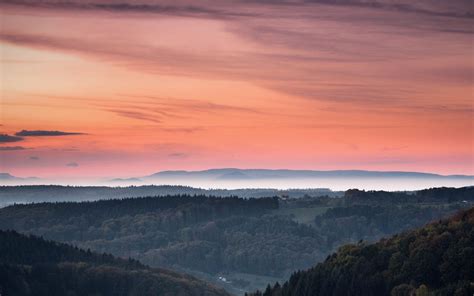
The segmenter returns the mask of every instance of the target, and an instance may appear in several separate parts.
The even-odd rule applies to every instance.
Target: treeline
[[[416,194],[418,201],[432,201],[445,202],[468,201],[474,201],[474,185],[469,187],[455,188],[445,188],[447,187],[434,188],[417,191]]]
[[[219,197],[199,195],[170,195],[166,196],[129,198],[122,199],[104,200],[89,202],[63,202],[53,203],[21,204],[0,210],[2,214],[0,218],[0,224],[3,229],[9,229],[21,219],[22,211],[28,212],[29,220],[33,220],[37,223],[47,223],[54,219],[67,219],[71,217],[81,216],[90,225],[96,225],[106,220],[118,218],[118,217],[139,215],[158,212],[163,213],[163,217],[175,216],[179,219],[177,227],[195,223],[206,220],[233,215],[260,215],[267,210],[278,209],[278,198],[245,199],[236,197]],[[164,224],[173,224],[173,221],[169,222],[165,218]]]
[[[57,263],[66,261],[73,262],[87,262],[97,264],[107,264],[127,269],[142,268],[146,268],[138,261],[130,258],[127,260],[116,258],[111,255],[106,253],[100,254],[94,253],[89,250],[86,251],[66,244],[44,240],[43,238],[32,235],[26,236],[10,230],[4,231],[0,230],[0,262],[3,264],[21,264],[25,265],[48,264]]]
[[[328,209],[324,214],[315,217],[315,227],[321,233],[327,234],[327,243],[334,248],[349,242],[355,242],[362,240],[372,242],[388,235],[422,226],[428,222],[436,220],[456,211],[462,207],[458,204],[449,204],[425,206],[420,206],[416,204],[394,205],[368,205],[364,204],[360,205],[357,204],[344,207],[336,207]]]
[[[363,243],[341,247],[338,252],[328,257],[325,261],[306,271],[299,271],[293,274],[288,281],[281,285],[277,283],[273,287],[269,286],[263,293],[259,291],[250,295],[259,296],[291,296],[346,295],[394,295],[464,295],[468,296],[474,294],[474,207],[449,219],[430,224],[418,230],[407,232],[379,242],[375,244],[368,245]]]
[[[334,192],[327,189],[296,189],[288,190],[266,189],[205,189],[174,185],[151,185],[120,187],[92,186],[70,186],[48,185],[24,185],[22,186],[0,186],[0,206],[16,203],[29,203],[50,202],[73,201],[92,201],[106,199],[118,199],[132,197],[155,196],[178,195],[202,195],[227,197],[232,196],[238,196],[242,198],[258,198],[272,196],[285,196],[297,198],[305,195],[314,196],[329,195],[335,197],[339,197],[343,194],[340,192]]]
[[[451,188],[444,187],[427,189],[414,192],[398,192],[376,191],[367,191],[355,189],[347,190],[344,195],[345,202],[349,204],[354,203],[368,203],[372,204],[377,203],[377,204],[386,203],[392,204],[415,203],[431,202],[445,203],[465,201],[474,201],[474,186],[471,187]]]
[[[0,228],[11,229],[44,236],[50,239],[71,243],[100,252],[109,252],[122,257],[133,257],[153,266],[161,266],[190,268],[210,273],[231,271],[282,276],[294,270],[295,266],[309,266],[310,262],[320,261],[327,252],[324,239],[312,227],[294,222],[288,217],[274,216],[270,213],[278,209],[278,198],[249,199],[196,196],[168,196],[76,203],[49,203],[11,206],[0,210]]]
[[[0,294],[7,296],[25,296],[30,295],[47,296],[114,295],[194,295],[223,296],[228,294],[192,277],[161,269],[151,269],[132,259],[127,260],[115,258],[107,254],[97,254],[90,251],[85,251],[68,245],[45,240],[38,237],[21,235],[13,231],[0,231]]]

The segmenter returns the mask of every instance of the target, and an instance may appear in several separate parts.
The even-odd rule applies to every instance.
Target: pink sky
[[[163,170],[178,169],[194,170],[221,167],[311,169],[321,170],[350,169],[418,171],[446,174],[474,174],[473,87],[472,8],[468,1],[458,0],[443,4],[438,1],[378,1],[370,7],[356,0],[343,1],[338,5],[329,5],[322,2],[276,1],[124,1],[31,1],[12,0],[0,4],[2,17],[0,38],[1,56],[0,170],[19,176],[57,177],[62,176],[140,176]],[[41,131],[39,136],[14,136],[22,130]],[[81,134],[51,136],[51,131]]]

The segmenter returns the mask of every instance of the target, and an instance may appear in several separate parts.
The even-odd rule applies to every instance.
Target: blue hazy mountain
[[[435,187],[461,187],[474,185],[474,176],[466,175],[441,175],[432,173],[397,171],[336,170],[325,171],[319,170],[254,169],[219,168],[197,171],[187,171],[183,170],[163,171],[147,176],[131,176],[127,178],[111,178],[107,180],[99,180],[92,178],[86,180],[66,179],[54,179],[20,178],[7,173],[0,173],[0,185],[23,185],[46,184],[75,185],[129,186],[150,185],[179,185],[199,188],[216,189],[259,188],[285,189],[296,188],[326,188],[337,191],[342,191],[354,188],[369,190],[386,190],[390,191],[417,190]]]
[[[250,169],[223,168],[221,169],[213,169],[198,171],[186,171],[182,170],[174,171],[162,171],[143,178],[145,179],[154,178],[185,178],[237,180],[260,179],[300,178],[431,178],[437,178],[442,179],[449,178],[474,180],[474,176],[464,175],[442,175],[430,173],[395,171],[376,171],[354,170],[333,170],[329,171],[309,170],[290,170]]]
[[[397,171],[338,170],[325,171],[319,170],[253,169],[221,168],[198,171],[164,171],[140,178],[146,183],[157,184],[169,184],[208,188],[275,188],[279,189],[298,188],[329,188],[333,190],[346,190],[352,188],[371,190],[386,190],[390,191],[409,190],[417,190],[434,187],[461,187],[474,185],[474,176],[462,175],[441,175],[432,173]]]
[[[35,181],[39,180],[39,178],[33,177],[27,177],[25,178],[17,177],[8,173],[0,173],[0,182],[12,182],[31,181]]]

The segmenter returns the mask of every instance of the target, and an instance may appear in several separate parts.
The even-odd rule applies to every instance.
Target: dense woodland
[[[325,261],[306,271],[299,271],[293,274],[288,281],[281,285],[277,282],[273,287],[269,286],[264,292],[255,292],[252,296],[278,296],[361,295],[367,296],[390,295],[396,296],[415,295],[448,295],[469,296],[474,294],[474,208],[456,214],[453,218],[433,223],[414,231],[406,232],[381,241],[375,244],[360,243],[341,247],[339,251],[329,256]]]
[[[225,283],[239,290],[254,290],[260,287],[253,284],[249,278],[260,276],[271,277],[280,281],[288,277],[295,270],[308,268],[321,261],[343,244],[365,241],[372,242],[399,232],[417,227],[451,214],[472,204],[474,197],[474,188],[449,189],[443,188],[414,193],[369,192],[350,190],[342,198],[308,196],[296,199],[278,197],[254,199],[246,199],[234,197],[223,198],[200,195],[185,195],[105,200],[90,202],[79,202],[44,203],[10,206],[0,210],[0,229],[13,229],[24,233],[40,235],[48,239],[70,243],[79,247],[126,258],[131,257],[154,267],[164,267],[182,271],[204,273],[213,278],[222,273],[233,283]],[[239,274],[251,275],[244,280]]]
[[[300,197],[305,195],[314,196],[327,195],[333,197],[338,197],[342,196],[343,192],[334,192],[328,189],[321,188],[311,189],[292,189],[288,190],[266,189],[204,189],[185,186],[163,185],[151,185],[120,187],[92,186],[71,186],[49,185],[25,185],[21,186],[0,186],[0,207],[3,206],[18,203],[58,202],[65,201],[92,201],[104,199],[115,199],[132,197],[155,196],[178,195],[209,195],[226,197],[233,196],[238,196],[242,198],[256,198],[272,196],[277,196]]]
[[[21,296],[26,295],[51,296],[114,295],[170,295],[222,296],[229,295],[224,291],[213,287],[192,277],[161,269],[153,269],[145,266],[135,260],[129,260],[119,259],[107,254],[98,254],[64,244],[48,241],[38,237],[21,235],[13,231],[0,231],[0,294],[6,296]]]
[[[425,203],[432,202],[438,203],[442,202],[447,203],[452,202],[473,201],[474,199],[473,193],[474,191],[473,187],[452,188],[441,187],[437,188],[426,189],[414,192],[397,192],[375,191],[366,191],[355,189],[349,190],[345,192],[344,196],[347,203],[385,204],[391,204],[420,203]]]

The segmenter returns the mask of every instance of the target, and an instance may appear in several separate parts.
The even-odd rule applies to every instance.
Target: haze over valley
[[[342,191],[354,188],[369,190],[386,190],[390,191],[407,190],[417,190],[434,187],[460,187],[474,185],[474,176],[468,175],[443,175],[428,173],[393,171],[338,170],[332,171],[302,170],[277,170],[224,168],[199,171],[163,171],[149,175],[124,178],[63,178],[45,179],[32,177],[22,178],[13,176],[7,173],[0,174],[1,184],[10,185],[52,184],[65,185],[125,186],[162,185],[171,185],[188,186],[206,189],[270,188],[282,190],[296,188],[325,188],[335,191]]]

